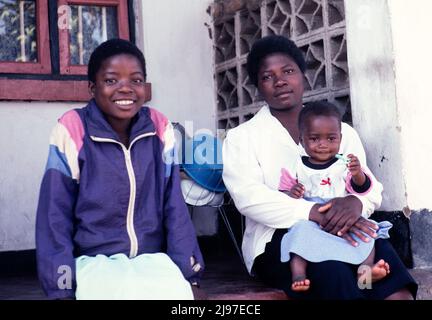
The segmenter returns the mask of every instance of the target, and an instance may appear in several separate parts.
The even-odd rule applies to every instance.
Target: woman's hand
[[[309,216],[309,220],[312,221],[316,222],[317,224],[321,226],[323,219],[324,215],[331,207],[331,203],[329,202],[323,205],[317,203],[313,205],[310,211]]]
[[[368,237],[376,238],[377,235],[375,231],[378,229],[378,225],[368,220],[361,216],[360,216],[351,228],[348,229],[344,228],[337,234],[349,242],[354,246],[358,246],[358,244],[351,235],[350,233],[354,234],[364,242],[369,242],[370,238]],[[364,235],[367,234],[368,236]]]
[[[320,225],[324,231],[328,232],[332,234],[342,236],[354,225],[361,215],[362,209],[362,203],[357,197],[353,196],[348,196],[341,198],[335,198],[329,201],[325,206],[326,207],[330,206],[326,212],[322,212],[323,216]]]
[[[378,235],[374,232],[379,228],[376,224],[368,220],[361,216],[362,205],[360,200],[354,196],[348,196],[344,198],[336,198],[323,205],[315,204],[312,208],[309,215],[309,220],[314,221],[322,227],[324,231],[340,236],[346,240],[354,246],[358,245],[350,233],[354,234],[361,240],[365,242],[370,241],[369,237],[375,238]]]

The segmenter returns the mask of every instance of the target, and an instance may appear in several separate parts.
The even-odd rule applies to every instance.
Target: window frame
[[[35,0],[36,27],[37,51],[37,62],[22,62],[4,61],[0,61],[0,73],[41,74],[51,74],[51,58],[49,40],[48,0]]]
[[[87,66],[72,66],[68,73],[61,71],[60,59],[61,41],[68,40],[68,33],[66,38],[60,38],[60,30],[58,25],[59,7],[63,4],[79,4],[86,5],[117,6],[118,37],[130,40],[135,38],[134,12],[132,0],[36,0],[37,15],[36,19],[37,27],[37,39],[42,39],[38,45],[38,57],[44,58],[39,63],[29,62],[0,62],[0,101],[50,101],[87,102],[91,97],[88,89]],[[68,51],[69,46],[68,41],[66,47]],[[69,61],[69,56],[66,60],[61,61]]]
[[[129,27],[127,23],[121,23],[121,21],[127,21],[128,15],[127,1],[117,0],[58,0],[58,7],[65,5],[74,5],[97,6],[112,6],[117,7],[117,17],[118,37],[120,38],[129,40]],[[70,53],[69,46],[70,42],[69,31],[68,29],[62,29],[58,28],[59,38],[59,50],[60,70],[60,74],[65,75],[87,75],[87,65],[70,65]]]

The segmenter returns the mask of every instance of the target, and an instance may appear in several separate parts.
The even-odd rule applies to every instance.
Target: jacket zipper
[[[123,151],[127,170],[130,183],[130,194],[128,207],[127,214],[127,231],[130,241],[130,250],[129,257],[132,258],[136,256],[138,252],[138,242],[134,226],[134,209],[136,197],[136,180],[134,171],[130,152],[134,143],[139,140],[143,138],[156,135],[156,132],[150,132],[138,136],[130,143],[129,148],[126,148],[125,145],[113,139],[91,136],[92,141],[101,142],[114,143],[120,145]]]

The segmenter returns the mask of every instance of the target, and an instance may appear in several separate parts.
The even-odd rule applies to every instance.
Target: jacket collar
[[[296,144],[287,130],[283,126],[278,119],[271,114],[269,107],[266,103],[259,111],[256,116],[263,121],[263,125],[265,126],[265,130],[269,132],[271,136],[279,140],[282,144],[287,145],[294,147],[300,146]]]
[[[92,99],[85,108],[87,116],[85,121],[87,125],[89,135],[100,138],[111,139],[121,142],[116,132],[112,128],[105,118],[103,114],[97,105],[94,99]],[[147,133],[151,133],[156,131],[155,127],[150,117],[150,112],[148,107],[142,107],[140,111],[136,115],[132,121],[132,124],[130,140],[131,141],[136,137],[143,134]]]

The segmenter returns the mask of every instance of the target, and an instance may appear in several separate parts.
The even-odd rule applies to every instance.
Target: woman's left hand
[[[368,220],[361,216],[350,228],[344,228],[337,234],[349,242],[354,246],[357,246],[358,244],[354,239],[351,234],[355,234],[361,241],[365,242],[369,242],[371,238],[377,238],[376,230],[378,230],[378,225],[373,222]]]
[[[324,215],[320,225],[324,231],[328,232],[332,234],[342,236],[354,225],[361,215],[362,209],[362,203],[357,197],[353,196],[348,196],[341,198],[334,198],[328,203],[330,207],[325,213],[321,213]]]

